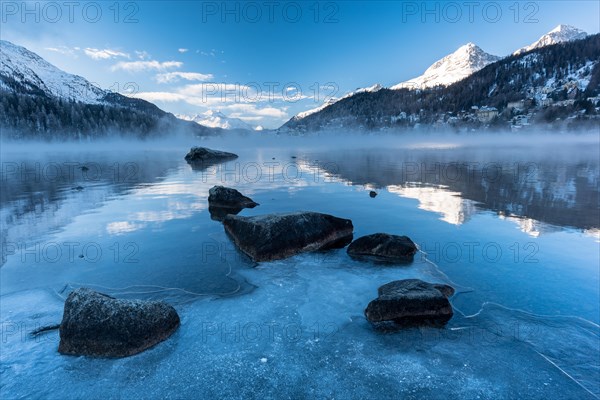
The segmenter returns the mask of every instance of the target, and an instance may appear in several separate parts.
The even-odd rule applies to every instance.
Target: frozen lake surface
[[[366,138],[359,145],[344,140],[241,138],[234,140],[217,139],[169,146],[136,144],[65,149],[57,146],[36,152],[16,147],[2,154],[1,220],[2,224],[0,394],[3,399],[22,398],[357,398],[597,399],[600,395],[599,149],[597,141],[578,145],[485,144],[465,146],[444,140],[408,143],[395,139]],[[357,237],[377,231],[410,236],[421,250],[409,266],[385,266],[351,260],[344,250],[299,255],[282,261],[255,264],[240,254],[208,211],[208,189],[217,184],[234,187],[261,205],[241,211],[240,216],[306,210],[352,219]],[[164,300],[174,305],[181,317],[181,327],[170,339],[137,356],[114,360],[59,355],[57,331],[31,338],[33,328],[60,322],[64,300],[72,289],[83,285],[117,297]],[[416,328],[385,334],[373,330],[362,313],[381,285],[405,277],[447,283],[458,289],[451,301],[456,313],[445,328]],[[182,158],[193,143],[240,154],[237,160],[195,171]]]

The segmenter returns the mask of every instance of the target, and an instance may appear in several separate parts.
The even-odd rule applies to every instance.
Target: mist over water
[[[295,135],[281,134],[276,131],[266,130],[250,132],[233,132],[215,136],[193,137],[184,132],[171,132],[167,135],[149,138],[145,140],[130,139],[119,136],[68,142],[26,141],[1,141],[0,154],[7,156],[14,152],[35,153],[47,151],[79,151],[83,148],[92,147],[94,151],[106,150],[111,151],[129,151],[133,149],[147,150],[156,149],[164,150],[185,148],[210,143],[226,147],[236,147],[238,143],[246,147],[264,147],[270,144],[285,147],[295,148],[307,146],[329,148],[334,145],[339,148],[400,147],[417,148],[426,147],[433,148],[501,146],[509,148],[525,146],[531,148],[541,145],[556,146],[562,145],[597,144],[600,139],[597,131],[585,131],[574,133],[553,133],[531,130],[526,133],[520,133],[496,131],[487,133],[482,131],[458,134],[454,132],[369,131],[355,130],[318,131]]]

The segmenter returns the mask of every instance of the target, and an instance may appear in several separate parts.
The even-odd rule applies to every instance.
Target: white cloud
[[[145,51],[137,51],[136,49],[135,54],[139,60],[145,60],[150,58],[150,57],[149,53]]]
[[[180,53],[185,53],[189,51],[189,49],[185,48],[179,48],[178,51]]]
[[[157,70],[162,71],[171,68],[180,68],[184,63],[176,61],[171,61],[161,62],[154,60],[149,61],[141,61],[123,62],[119,62],[111,67],[111,71],[122,70],[130,72],[138,72],[146,70]]]
[[[75,56],[75,50],[80,50],[77,48],[71,49],[71,48],[64,46],[61,46],[57,47],[48,47],[44,49],[46,50],[58,53],[65,55],[68,55]]]
[[[254,122],[269,125],[278,125],[289,119],[288,110],[290,104],[281,100],[282,94],[259,93],[256,86],[233,83],[199,83],[181,86],[170,91],[142,92],[132,96],[153,102],[175,103],[179,102],[186,103],[202,110],[218,109],[227,113],[232,117],[241,119],[247,122]],[[172,73],[176,75],[167,75],[170,73],[158,74],[165,82],[173,78],[182,79],[185,73]],[[246,98],[243,93],[251,93]],[[205,74],[199,74],[203,79]],[[281,88],[284,92],[286,88]]]
[[[118,51],[117,50],[107,49],[85,48],[84,53],[89,57],[95,60],[113,59],[118,57],[129,58],[129,54]]]
[[[232,101],[246,101],[249,99],[254,99],[258,97],[256,94],[256,88],[244,85],[233,83],[204,83],[200,84],[191,84],[178,89],[179,93],[189,96],[214,97],[217,97],[221,99],[225,102]]]
[[[269,106],[263,108],[259,108],[254,104],[233,104],[226,107],[227,110],[233,111],[237,111],[234,115],[238,118],[242,119],[246,118],[249,119],[252,117],[285,118],[289,117],[286,111],[287,108],[277,108]]]
[[[186,97],[180,94],[171,92],[139,92],[141,93],[136,93],[130,96],[136,98],[138,98],[152,102],[159,101],[166,102],[170,102],[185,101]]]
[[[213,78],[213,74],[205,74],[190,72],[169,72],[156,75],[156,79],[158,83],[168,83],[181,80],[181,79],[191,81],[204,81],[209,80]]]

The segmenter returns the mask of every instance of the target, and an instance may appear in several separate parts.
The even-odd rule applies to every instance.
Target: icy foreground
[[[259,287],[247,296],[203,301],[176,306],[182,318],[181,328],[167,341],[137,356],[118,360],[106,360],[62,356],[57,353],[58,336],[52,332],[36,340],[21,332],[4,332],[2,363],[2,398],[24,397],[34,393],[43,398],[80,398],[89,396],[91,387],[105,398],[187,398],[199,396],[211,398],[440,398],[517,398],[525,392],[531,398],[556,398],[558,392],[564,398],[595,398],[570,377],[585,376],[593,366],[598,337],[597,327],[568,319],[538,317],[489,305],[473,318],[455,316],[446,329],[414,329],[391,335],[375,334],[361,313],[367,301],[374,296],[373,287],[399,277],[413,277],[415,272],[365,266],[357,263],[315,262],[314,256],[308,255],[243,271],[243,275]],[[32,290],[2,297],[2,324],[9,328],[11,321],[25,321],[27,327],[61,318],[62,298],[46,291]],[[441,277],[427,262],[415,266],[419,276],[442,282]],[[598,393],[597,382],[583,382],[587,389]],[[551,363],[558,358],[564,361],[556,367]],[[552,350],[543,355],[538,352],[543,348]]]

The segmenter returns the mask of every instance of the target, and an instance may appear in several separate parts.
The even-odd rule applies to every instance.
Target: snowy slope
[[[459,81],[478,71],[488,65],[501,59],[501,58],[487,53],[473,43],[468,43],[449,55],[436,62],[427,69],[424,74],[418,77],[391,87],[392,90],[407,88],[412,89],[419,89],[437,86],[441,85],[446,86]]]
[[[218,111],[209,110],[201,114],[197,114],[192,116],[182,115],[175,115],[179,118],[188,121],[192,121],[204,126],[213,128],[232,129],[238,129],[253,130],[256,128],[240,119],[229,117]]]
[[[546,46],[570,41],[584,39],[587,35],[587,33],[575,27],[567,25],[558,25],[555,29],[544,35],[537,41],[530,45],[522,48],[512,53],[516,55],[539,48]]]
[[[92,104],[101,103],[103,99],[108,93],[94,85],[82,77],[64,72],[25,48],[4,40],[0,40],[0,81],[5,89],[10,87],[9,81],[13,81],[30,91],[40,90],[48,95]]]
[[[339,101],[343,99],[348,98],[355,95],[359,93],[363,93],[368,92],[373,93],[383,89],[383,86],[379,84],[374,85],[366,88],[360,88],[354,91],[348,93],[340,98],[333,97],[324,102],[323,104],[315,108],[299,113],[291,119],[299,120],[305,118],[310,115],[314,114]]]

